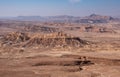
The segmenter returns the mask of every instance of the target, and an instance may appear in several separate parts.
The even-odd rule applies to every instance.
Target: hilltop
[[[83,17],[77,16],[62,15],[56,16],[21,16],[10,18],[4,18],[10,20],[26,21],[34,21],[49,22],[61,22],[66,23],[64,22],[71,23],[107,23],[113,21],[111,22],[116,21],[120,21],[118,20],[120,19],[109,16],[104,16],[95,14],[91,14],[91,15]]]

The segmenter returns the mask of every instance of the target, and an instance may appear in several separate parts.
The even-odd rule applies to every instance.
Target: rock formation
[[[58,32],[46,34],[42,34],[38,33],[40,34],[34,33],[36,34],[31,34],[16,32],[12,32],[14,33],[10,33],[6,35],[5,35],[1,38],[3,46],[4,44],[9,46],[10,45],[19,44],[23,46],[24,47],[36,47],[36,46],[40,47],[38,46],[43,47],[81,47],[87,44],[88,44],[88,42],[83,40],[78,37],[76,37],[66,34],[62,32]]]
[[[1,38],[2,44],[6,44],[10,45],[19,43],[24,42],[30,39],[31,38],[27,35],[29,34],[18,32],[13,32],[2,36]]]
[[[87,42],[83,40],[79,39],[81,38],[71,36],[63,33],[61,32],[55,32],[57,33],[52,33],[44,35],[36,35],[29,40],[24,46],[34,46],[34,45],[46,47],[69,47],[67,46],[74,47],[79,47],[84,45],[88,43]]]

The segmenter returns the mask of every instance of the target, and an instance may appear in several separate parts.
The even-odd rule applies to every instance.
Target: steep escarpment
[[[77,37],[71,36],[61,32],[56,32],[58,33],[54,33],[43,35],[36,35],[31,38],[24,46],[26,47],[27,46],[32,46],[37,45],[45,47],[64,47],[68,46],[73,47],[80,47],[85,45],[89,43],[88,42],[81,39]]]
[[[36,25],[32,26],[25,26],[24,30],[28,32],[37,32],[48,33],[52,33],[60,31],[59,30],[59,28],[51,27],[39,26]]]
[[[15,32],[11,32],[13,33],[9,33],[1,36],[0,41],[1,41],[1,45],[9,45],[7,46],[11,45],[18,44],[28,41],[30,38],[27,33]]]
[[[36,46],[47,47],[81,47],[88,44],[88,42],[79,38],[80,37],[75,37],[64,33],[62,32],[58,32],[46,34],[34,33],[36,34],[31,34],[16,32],[12,32],[14,33],[10,33],[6,35],[2,36],[1,41],[2,43],[0,44],[10,46],[10,45],[14,45],[16,44],[20,46],[21,45],[24,47],[32,47]]]

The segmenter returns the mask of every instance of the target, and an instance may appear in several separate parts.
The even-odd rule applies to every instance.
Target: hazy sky
[[[0,16],[48,16],[63,15],[67,15],[80,16],[84,16],[94,13],[104,15],[120,16],[120,0],[0,0]]]

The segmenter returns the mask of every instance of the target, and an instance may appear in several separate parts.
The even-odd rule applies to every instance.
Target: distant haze
[[[113,16],[120,16],[120,0],[0,0],[0,17],[15,16],[49,16],[64,15],[81,16],[85,16],[89,15],[93,13],[102,15]]]

